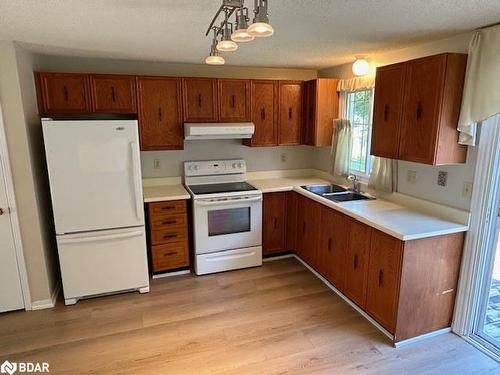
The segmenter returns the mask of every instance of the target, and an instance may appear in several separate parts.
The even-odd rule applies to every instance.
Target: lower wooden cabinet
[[[173,201],[157,202],[148,204],[149,226],[149,235],[151,246],[151,251],[150,255],[153,273],[163,272],[179,268],[189,267],[189,250],[186,201],[184,200]]]
[[[267,255],[275,253],[286,252],[286,237],[285,233],[286,229],[286,194],[281,192],[264,194],[263,205],[263,255]]]
[[[297,237],[296,248],[297,254],[305,261],[309,264],[314,267],[317,265],[317,248],[319,216],[321,205],[318,203],[306,197],[299,195],[298,197],[297,210],[297,224],[296,233]]]
[[[297,231],[296,233],[297,225],[297,213],[298,195],[295,191],[285,192],[286,196],[286,243],[286,247],[287,251],[292,251],[296,249],[297,237]]]

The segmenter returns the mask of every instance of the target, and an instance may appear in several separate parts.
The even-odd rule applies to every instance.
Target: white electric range
[[[199,275],[237,269],[262,265],[262,192],[245,181],[246,171],[246,164],[244,160],[189,161],[184,163],[184,184],[192,196],[193,204],[194,247],[195,253],[195,272]]]

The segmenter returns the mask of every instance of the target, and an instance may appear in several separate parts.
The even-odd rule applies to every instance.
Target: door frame
[[[4,123],[3,111],[0,102],[0,163],[2,163],[4,174],[4,180],[6,185],[7,199],[9,207],[14,246],[19,272],[25,310],[31,310],[32,308],[30,291],[24,254],[19,219],[15,196],[15,191],[13,181],[7,142]]]

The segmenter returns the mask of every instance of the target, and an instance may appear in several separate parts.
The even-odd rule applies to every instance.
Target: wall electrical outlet
[[[439,171],[438,173],[437,184],[440,186],[444,187],[447,185],[448,173],[449,172],[443,171]]]
[[[281,154],[280,157],[281,162],[284,163],[287,161],[287,155],[285,154]]]
[[[160,169],[160,160],[158,159],[154,159],[153,164],[153,169]]]
[[[473,183],[471,182],[464,182],[463,185],[462,196],[465,198],[471,198],[472,196]]]
[[[417,176],[417,172],[413,170],[408,170],[407,173],[407,182],[413,184],[417,183],[416,182]]]

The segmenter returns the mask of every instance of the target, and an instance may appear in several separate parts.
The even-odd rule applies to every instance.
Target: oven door
[[[262,194],[254,195],[222,198],[202,199],[194,200],[194,223],[195,253],[200,254],[209,253],[224,250],[245,248],[262,245]]]

